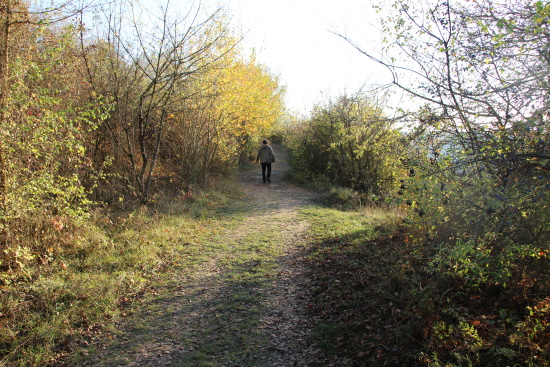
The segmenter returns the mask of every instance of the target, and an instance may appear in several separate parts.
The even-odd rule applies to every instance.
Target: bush
[[[397,163],[398,138],[399,134],[391,126],[391,122],[384,117],[380,109],[375,107],[366,97],[359,93],[353,97],[343,96],[325,107],[317,107],[309,120],[287,132],[287,137],[291,151],[292,176],[298,181],[304,183],[315,182],[348,188],[365,195],[372,201],[382,200],[395,185],[395,175]]]
[[[547,171],[548,160],[536,157],[528,152],[510,148],[508,154],[502,154],[487,144],[478,155],[462,148],[447,135],[434,130],[414,135],[406,155],[402,158],[401,185],[394,195],[396,203],[407,210],[405,243],[420,260],[421,270],[427,273],[435,286],[430,297],[437,302],[437,317],[426,330],[429,354],[421,358],[427,365],[497,365],[510,364],[544,366],[548,364],[548,354],[544,351],[548,343],[546,323],[549,276],[545,269],[550,265],[549,253],[550,178]]]

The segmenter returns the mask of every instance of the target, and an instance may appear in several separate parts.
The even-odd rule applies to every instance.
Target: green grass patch
[[[324,208],[314,208],[303,212],[312,222],[309,264],[314,285],[312,291],[314,313],[322,318],[315,333],[318,345],[330,355],[339,355],[343,366],[378,366],[415,365],[416,337],[413,331],[421,322],[420,315],[414,304],[409,302],[411,294],[421,290],[413,269],[405,265],[405,248],[398,235],[387,235],[398,230],[399,216],[384,209],[372,209],[360,211],[342,211]]]
[[[388,210],[371,208],[360,210],[342,210],[333,208],[318,206],[311,206],[301,211],[301,217],[307,220],[311,223],[310,235],[321,238],[347,236],[354,234],[362,240],[375,237],[380,232],[384,233],[395,230],[398,219],[398,215]]]

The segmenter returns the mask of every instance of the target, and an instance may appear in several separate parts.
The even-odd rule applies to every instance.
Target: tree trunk
[[[10,18],[12,1],[8,0],[0,4],[0,126],[2,125],[5,117],[5,109],[8,89],[7,85],[8,77],[8,65],[9,59],[8,55]],[[6,167],[4,154],[4,147],[2,139],[0,139],[0,215],[5,214],[6,194]],[[4,232],[4,226],[2,226],[2,232]]]

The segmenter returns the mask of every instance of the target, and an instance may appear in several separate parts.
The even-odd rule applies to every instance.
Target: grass
[[[29,252],[28,260],[6,278],[0,289],[0,366],[31,366],[46,365],[65,356],[83,341],[92,340],[99,331],[116,332],[116,321],[127,312],[126,305],[154,293],[154,289],[169,286],[169,280],[165,275],[176,270],[185,275],[196,270],[228,246],[222,242],[223,232],[238,225],[243,216],[246,204],[236,186],[226,182],[223,188],[197,194],[190,199],[159,198],[153,207],[141,208],[129,213],[110,213],[100,209],[94,213],[88,222],[65,226],[63,233],[51,232],[66,241],[60,246],[51,245],[47,259]],[[231,214],[226,210],[231,206]]]
[[[354,366],[400,365],[405,359],[395,356],[400,352],[391,348],[399,348],[404,352],[410,349],[409,331],[404,329],[387,328],[393,324],[389,321],[407,312],[407,299],[402,288],[407,286],[414,290],[415,285],[408,281],[399,268],[392,265],[397,262],[402,253],[381,239],[398,230],[399,217],[395,214],[383,209],[369,209],[357,211],[343,211],[329,208],[315,207],[301,212],[312,224],[310,231],[310,251],[308,258],[311,277],[313,281],[312,296],[313,312],[320,320],[316,333],[317,344],[329,355],[339,356],[339,366]]]
[[[256,366],[269,336],[261,330],[261,318],[266,312],[266,300],[276,280],[277,258],[283,255],[284,235],[291,235],[300,223],[308,223],[307,244],[302,248],[311,278],[311,311],[318,321],[315,337],[318,344],[340,366],[548,366],[550,300],[536,279],[524,279],[506,289],[486,286],[473,289],[460,280],[443,277],[426,271],[425,252],[412,245],[402,231],[399,213],[378,209],[345,210],[313,205],[304,207],[296,214],[274,215],[275,211],[265,213],[278,199],[267,205],[243,196],[234,185],[226,183],[218,189],[196,194],[190,198],[157,197],[155,205],[128,213],[96,212],[89,223],[68,226],[60,246],[52,245],[47,258],[20,251],[21,275],[14,271],[0,288],[0,366],[44,366],[68,363],[75,365],[114,366],[131,362],[154,365],[162,358],[171,358],[175,366]]]

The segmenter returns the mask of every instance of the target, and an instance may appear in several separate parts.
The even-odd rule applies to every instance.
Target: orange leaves
[[[65,226],[61,219],[56,217],[57,218],[53,218],[51,221],[52,224],[54,229],[59,232],[63,230]]]
[[[192,196],[192,191],[190,190],[186,192],[182,195],[182,199],[187,200],[191,198]]]

